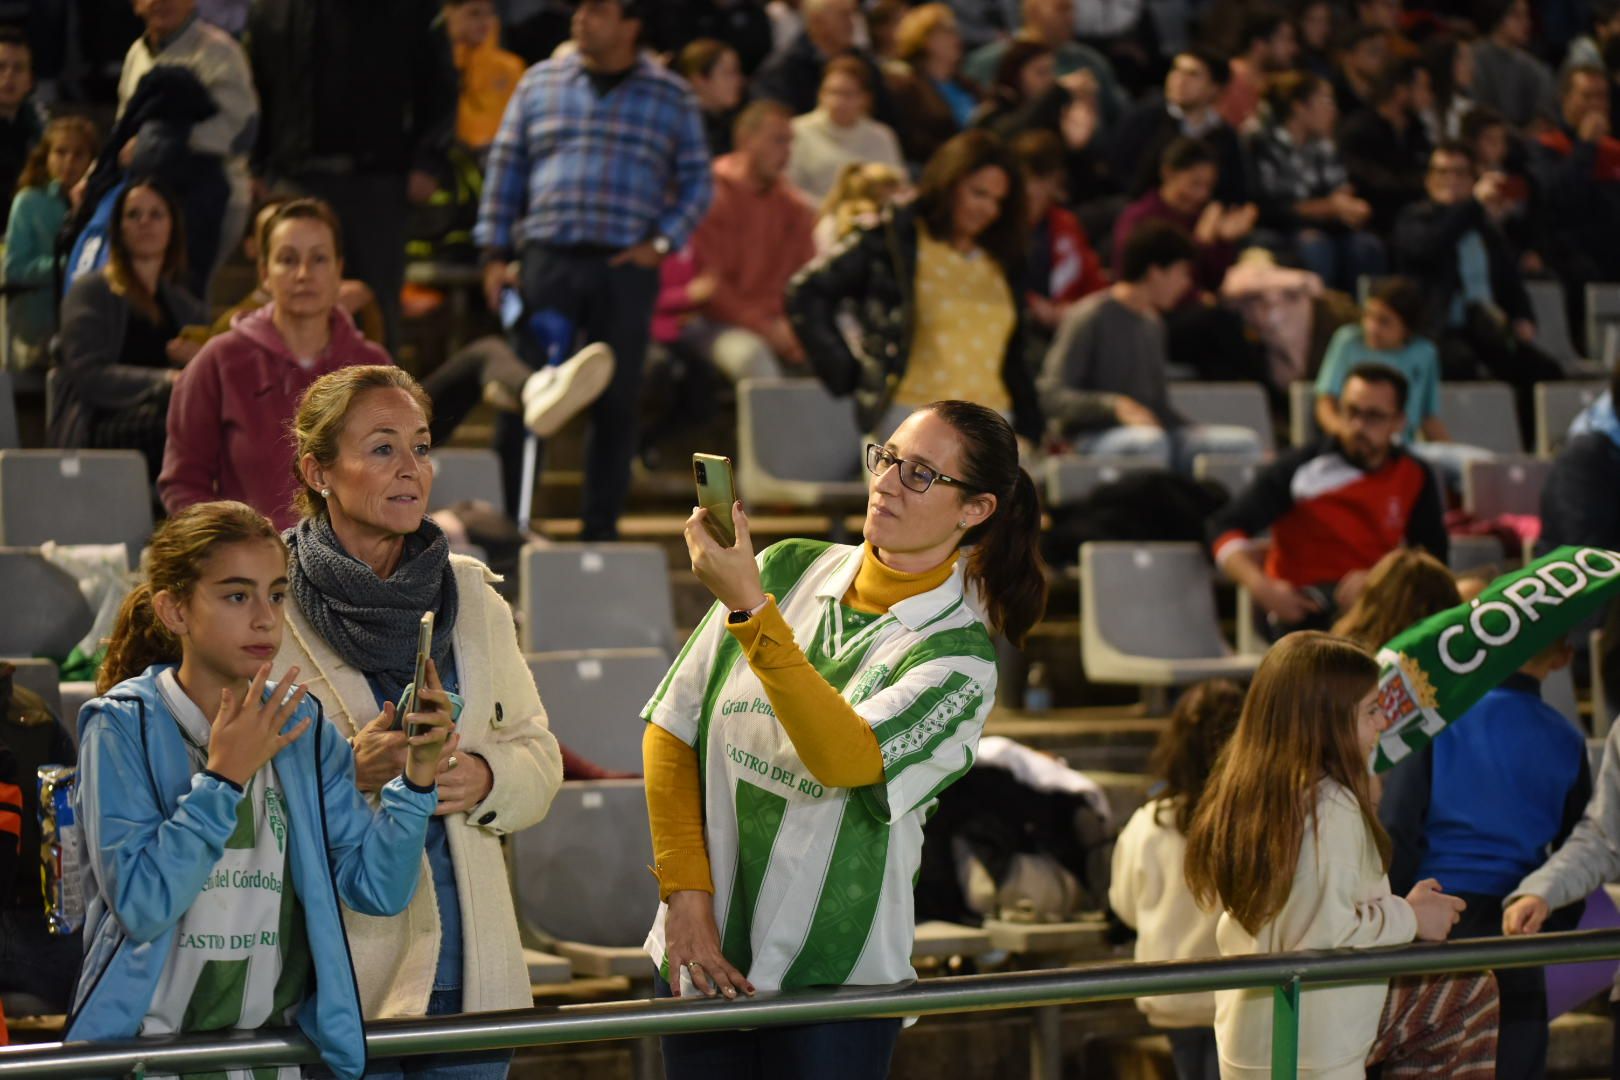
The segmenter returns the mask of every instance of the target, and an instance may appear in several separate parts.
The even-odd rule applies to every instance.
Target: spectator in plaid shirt
[[[548,312],[547,324],[610,347],[615,361],[611,380],[592,405],[583,494],[583,540],[612,540],[628,493],[635,445],[640,381],[663,258],[684,246],[711,200],[710,164],[701,111],[688,85],[637,52],[647,0],[582,0],[572,18],[573,55],[536,64],[521,79],[492,146],[475,238],[485,253],[484,282],[488,302],[498,311],[503,288],[514,283],[522,295],[525,317]],[[507,471],[508,499],[514,506],[523,429],[514,417],[502,416],[498,440]],[[539,341],[525,333],[519,350],[538,369],[548,353],[572,353],[575,340]]]
[[[1262,227],[1275,235],[1282,250],[1294,252],[1302,266],[1318,274],[1328,286],[1353,293],[1358,276],[1383,273],[1386,257],[1380,239],[1364,229],[1372,213],[1370,205],[1355,194],[1332,138],[1337,112],[1331,84],[1310,73],[1292,72],[1275,77],[1266,94],[1272,122],[1251,140],[1251,155],[1256,167]]]

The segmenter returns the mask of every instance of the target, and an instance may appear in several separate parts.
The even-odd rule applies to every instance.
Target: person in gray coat
[[[68,290],[62,306],[61,354],[48,420],[50,445],[60,448],[134,449],[144,453],[154,482],[161,466],[170,391],[183,366],[199,351],[201,338],[181,337],[182,328],[207,325],[207,307],[180,284],[186,263],[183,227],[174,200],[152,182],[137,179],[115,201],[109,235],[109,255],[106,267],[79,277]]]

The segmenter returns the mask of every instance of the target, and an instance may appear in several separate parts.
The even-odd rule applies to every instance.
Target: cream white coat
[[[1308,819],[1289,896],[1282,910],[1253,936],[1226,912],[1221,915],[1216,935],[1222,956],[1350,947],[1369,948],[1409,943],[1416,937],[1416,916],[1406,900],[1393,895],[1376,846],[1352,794],[1336,781],[1324,780],[1317,785],[1314,827]],[[1338,987],[1303,990],[1300,996],[1299,1076],[1319,1080],[1346,1080],[1365,1077],[1365,1060],[1375,1040],[1388,988],[1387,979]],[[1272,993],[1270,989],[1217,991],[1216,1032],[1223,1080],[1260,1080],[1271,1075]]]
[[[465,707],[459,721],[460,751],[480,754],[493,772],[493,785],[486,799],[468,812],[449,815],[445,823],[461,910],[464,945],[463,1008],[467,1013],[529,1007],[532,1002],[500,837],[540,822],[562,782],[561,756],[518,642],[510,608],[491,586],[500,579],[474,558],[450,556],[459,592],[459,609],[451,645]],[[389,918],[368,916],[342,909],[365,1019],[423,1015],[429,1001],[440,945],[438,907],[426,855],[415,893],[405,913]],[[319,637],[289,595],[286,633],[274,664],[276,678],[296,664],[300,680],[323,705],[326,718],[348,738],[379,714],[366,673],[347,664]]]

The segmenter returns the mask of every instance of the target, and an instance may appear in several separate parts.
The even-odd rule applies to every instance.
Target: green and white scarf
[[[289,1026],[311,978],[311,961],[303,915],[287,873],[288,818],[286,803],[272,764],[266,764],[249,782],[237,811],[237,825],[202,891],[176,925],[172,950],[140,1028],[141,1035]],[[210,722],[184,692],[171,669],[159,676],[159,691],[169,711],[179,725],[197,770],[205,768]],[[211,1080],[299,1080],[298,1066],[227,1070],[186,1076]]]
[[[1380,649],[1379,703],[1390,723],[1373,754],[1373,771],[1383,772],[1424,746],[1512,673],[1577,627],[1620,590],[1620,552],[1565,545],[1518,571],[1499,577],[1474,601],[1439,613],[1403,631]]]

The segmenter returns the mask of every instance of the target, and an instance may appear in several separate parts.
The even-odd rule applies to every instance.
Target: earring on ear
[[[331,495],[331,488],[323,488],[320,492],[321,497],[324,499],[329,499]]]
[[[958,521],[958,528],[964,530],[968,527],[968,523],[965,518]]]

